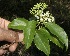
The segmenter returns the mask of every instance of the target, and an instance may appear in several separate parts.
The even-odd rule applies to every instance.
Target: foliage
[[[31,44],[34,39],[34,42],[37,48],[42,51],[48,56],[49,56],[50,52],[50,46],[49,42],[51,41],[55,44],[63,49],[65,44],[66,48],[67,51],[68,47],[68,38],[66,32],[59,26],[54,22],[54,16],[53,18],[52,14],[50,14],[47,10],[45,14],[43,10],[48,7],[45,6],[48,6],[44,3],[40,3],[38,4],[37,2],[37,5],[33,5],[36,6],[31,9],[33,10],[30,10],[30,13],[34,15],[36,17],[36,21],[34,20],[27,21],[26,19],[22,18],[21,19],[19,18],[13,20],[12,23],[9,24],[9,28],[18,29],[19,30],[23,30],[24,34],[24,42],[27,50],[31,45]],[[38,8],[37,6],[38,5]],[[42,8],[44,9],[41,9]]]

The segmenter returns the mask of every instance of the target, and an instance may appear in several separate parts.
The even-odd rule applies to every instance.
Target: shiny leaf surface
[[[24,29],[28,22],[26,19],[22,18],[17,18],[13,20],[8,26],[10,28],[22,30]]]
[[[60,41],[64,44],[65,44],[66,48],[67,51],[68,47],[68,38],[66,33],[61,27],[54,23],[46,23],[45,26],[46,27],[50,30],[51,33],[57,36]]]
[[[40,30],[36,31],[36,35],[34,41],[37,48],[42,51],[47,55],[49,56],[50,52],[50,48],[49,41],[47,37],[45,32],[44,31],[43,32],[41,28]]]
[[[24,33],[24,42],[27,50],[29,47],[30,47],[32,42],[34,38],[35,33],[36,21],[32,20],[31,22],[30,20],[25,28]]]

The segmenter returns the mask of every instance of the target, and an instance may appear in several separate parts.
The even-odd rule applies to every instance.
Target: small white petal
[[[41,13],[40,16],[41,17],[45,16]]]
[[[43,22],[43,18],[40,18],[40,22]]]
[[[52,23],[54,20],[54,16],[52,19]]]
[[[51,22],[51,19],[49,17],[48,22]]]
[[[46,21],[49,19],[46,17],[43,19]]]
[[[39,16],[35,15],[36,18],[39,19]]]
[[[39,22],[39,20],[36,21]]]

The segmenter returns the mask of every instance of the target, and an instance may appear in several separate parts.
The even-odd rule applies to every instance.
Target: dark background
[[[41,2],[46,2],[44,3],[48,4],[48,9],[45,10],[49,10],[55,18],[56,23],[62,27],[66,32],[68,36],[69,40],[69,48],[67,52],[64,50],[66,49],[62,50],[62,49],[58,47],[54,44],[50,42],[51,48],[51,52],[50,56],[70,56],[70,37],[69,39],[70,35],[70,0],[0,0],[0,17],[7,19],[7,20],[11,21],[15,18],[18,17],[23,17],[27,19],[29,19],[30,16],[31,18],[31,14],[29,12],[30,8],[34,6],[32,5],[36,5],[34,4]],[[21,56],[47,56],[42,52],[40,51],[35,47],[34,42],[31,47],[26,51],[21,52],[24,54],[22,55]],[[20,46],[19,45],[17,49],[14,53],[10,53],[9,56],[16,56],[18,50],[19,49],[21,48],[22,50],[23,48],[20,47],[23,45],[19,44]],[[7,56],[9,55],[4,55]],[[21,55],[17,55],[18,56],[19,56]]]

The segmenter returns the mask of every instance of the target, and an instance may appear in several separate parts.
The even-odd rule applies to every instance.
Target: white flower
[[[52,19],[48,18],[48,22],[51,22],[51,20]]]
[[[39,16],[35,15],[36,18],[39,19]]]
[[[39,22],[39,20],[36,21]]]
[[[40,18],[40,22],[43,22],[43,18]]]
[[[46,17],[43,19],[46,21],[49,19]]]
[[[40,17],[41,18],[45,17],[44,16],[41,12]]]
[[[52,17],[52,23],[54,21],[54,17]]]
[[[46,15],[48,17],[49,17],[49,13],[50,14],[48,10],[46,13],[43,14]]]
[[[39,16],[42,12],[42,10],[39,10],[38,13]]]

